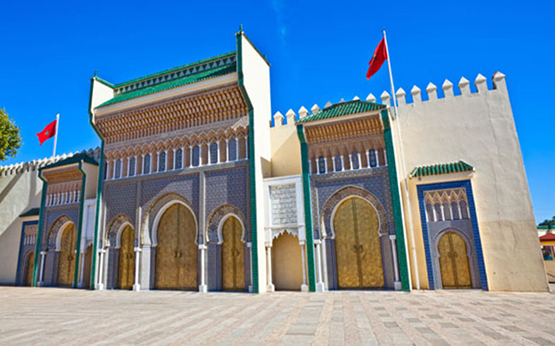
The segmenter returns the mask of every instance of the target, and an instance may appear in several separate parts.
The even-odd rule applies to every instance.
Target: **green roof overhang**
[[[424,166],[419,166],[414,168],[411,172],[409,176],[410,178],[417,177],[421,177],[438,175],[458,173],[469,172],[475,171],[475,168],[471,165],[462,160],[457,161],[459,162],[446,163],[442,163]]]

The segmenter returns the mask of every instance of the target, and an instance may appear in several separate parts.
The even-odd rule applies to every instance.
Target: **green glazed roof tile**
[[[354,100],[347,102],[341,102],[320,110],[297,121],[297,123],[304,123],[321,120],[348,115],[373,111],[384,109],[387,107],[384,105],[378,104],[366,101],[358,100]]]
[[[37,216],[39,216],[40,210],[40,208],[32,208],[20,215],[18,216],[20,217]]]
[[[471,165],[461,160],[457,162],[447,163],[443,163],[425,166],[419,166],[413,169],[409,176],[412,178],[415,177],[421,177],[435,175],[447,174],[463,172],[469,172],[474,171],[474,167]]]
[[[182,86],[228,74],[236,71],[236,64],[229,65],[226,65],[186,76],[156,85],[147,87],[133,91],[120,94],[98,106],[98,108],[121,102],[131,99],[147,95]]]
[[[83,153],[80,153],[67,158],[56,162],[45,166],[39,169],[42,171],[43,170],[61,166],[73,164],[83,161],[83,162],[98,166],[98,162],[87,154]]]

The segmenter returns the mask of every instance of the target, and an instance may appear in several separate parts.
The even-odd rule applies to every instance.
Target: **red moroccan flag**
[[[46,126],[42,131],[36,134],[38,137],[41,146],[47,139],[48,139],[55,136],[56,134],[57,124],[57,120],[56,120]]]
[[[370,59],[369,65],[370,65],[366,76],[368,80],[373,75],[379,70],[386,59],[388,59],[386,47],[385,38],[383,38],[378,45],[371,60]]]

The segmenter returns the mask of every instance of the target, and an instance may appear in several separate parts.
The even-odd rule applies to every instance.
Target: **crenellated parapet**
[[[71,157],[78,154],[86,154],[92,158],[98,161],[99,160],[100,148],[98,147],[94,149],[84,150],[80,152],[71,153],[59,155],[52,157],[35,160],[8,165],[0,166],[0,177],[23,173],[26,172],[35,171],[41,168],[46,166]]]

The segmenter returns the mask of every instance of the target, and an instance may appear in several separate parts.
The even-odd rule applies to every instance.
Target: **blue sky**
[[[117,83],[236,49],[234,34],[242,23],[247,34],[271,63],[272,111],[298,110],[302,106],[309,108],[315,103],[323,106],[326,102],[365,96],[371,92],[376,96],[389,89],[387,70],[383,68],[368,82],[365,77],[368,61],[381,37],[381,29],[387,30],[396,86],[409,90],[416,84],[423,90],[430,81],[440,86],[446,77],[456,84],[463,75],[472,82],[478,73],[485,75],[491,88],[491,76],[498,70],[507,75],[507,81],[537,221],[555,216],[555,68],[555,3],[551,1],[532,1],[516,7],[505,1],[428,1],[424,2],[324,1],[309,2],[288,0],[191,2],[187,1],[80,2],[4,1],[0,2],[0,19],[3,27],[0,36],[0,103],[20,127],[24,143],[16,158],[8,160],[5,164],[47,157],[52,153],[52,140],[39,147],[35,134],[61,113],[57,153],[69,152],[97,146],[99,142],[88,123],[89,80],[96,69],[102,78]]]

